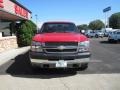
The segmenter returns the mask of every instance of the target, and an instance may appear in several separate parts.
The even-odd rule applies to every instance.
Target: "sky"
[[[103,13],[103,9],[109,6],[111,6],[112,10],[108,13],[108,17],[109,16],[114,13],[119,12],[120,12],[120,0],[16,0],[19,2],[30,10],[32,11],[32,19],[35,23],[36,21],[35,15],[37,14],[38,17],[37,22],[38,20],[38,26],[40,27],[42,23],[46,22],[47,21],[69,21],[73,22],[77,25],[84,24],[89,24],[89,22],[94,20],[99,19],[103,21],[106,21],[104,20],[105,18],[105,14]]]

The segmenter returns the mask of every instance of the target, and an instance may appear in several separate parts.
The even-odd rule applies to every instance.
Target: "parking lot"
[[[116,43],[109,43],[107,42],[107,38],[94,38],[90,39],[91,43],[91,47],[90,49],[92,54],[91,61],[87,70],[83,71],[65,70],[62,69],[58,70],[41,70],[39,69],[34,72],[31,70],[30,63],[28,55],[30,54],[26,53],[22,55],[17,56],[15,59],[11,60],[0,67],[0,81],[4,81],[5,82],[0,82],[0,86],[1,84],[0,90],[25,90],[27,89],[32,90],[32,89],[36,90],[40,89],[39,90],[45,89],[44,90],[48,89],[51,90],[64,90],[62,89],[69,90],[79,90],[80,88],[84,90],[84,89],[95,90],[97,89],[102,90],[116,90],[120,89],[119,82],[120,84],[120,43],[114,44]]]

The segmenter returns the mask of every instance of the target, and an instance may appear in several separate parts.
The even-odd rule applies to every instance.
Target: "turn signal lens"
[[[83,42],[79,42],[78,45],[78,51],[80,52],[84,52],[89,51],[89,46],[90,42],[89,41],[85,41]]]

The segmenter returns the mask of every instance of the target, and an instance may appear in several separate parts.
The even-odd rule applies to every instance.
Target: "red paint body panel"
[[[0,3],[3,3],[3,0],[0,0]]]
[[[44,34],[37,34],[33,37],[33,41],[44,42],[79,42],[88,41],[88,38],[85,36],[81,34],[75,33],[46,33]]]
[[[3,0],[0,0],[0,8],[4,8],[3,4]]]
[[[0,3],[0,8],[4,8],[5,7],[1,4]]]

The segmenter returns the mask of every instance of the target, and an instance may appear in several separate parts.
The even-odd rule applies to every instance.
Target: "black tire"
[[[88,67],[88,63],[85,63],[81,65],[81,67],[77,68],[81,71],[83,71],[87,69]]]
[[[89,39],[89,35],[85,35],[88,37]]]
[[[115,40],[114,39],[114,43],[117,43],[119,41]]]
[[[117,43],[117,41],[112,39],[108,39],[108,42],[111,43]]]
[[[113,40],[108,38],[108,42],[111,43],[113,43]]]
[[[98,35],[96,33],[95,37],[98,38]]]
[[[36,65],[31,63],[31,68],[32,72],[35,72],[39,70],[41,68],[37,66]]]

